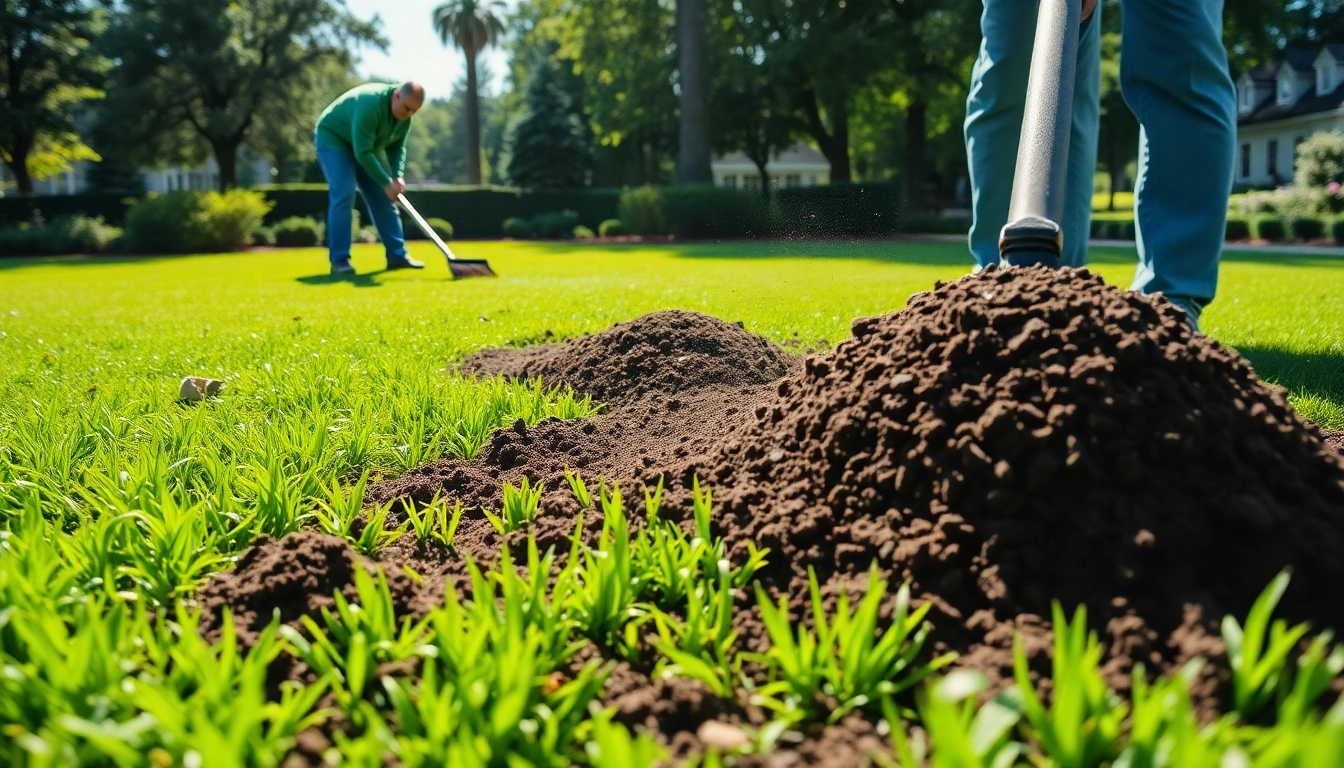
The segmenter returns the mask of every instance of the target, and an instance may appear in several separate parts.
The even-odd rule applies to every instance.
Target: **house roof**
[[[1267,84],[1271,83],[1275,80],[1278,67],[1274,66],[1262,66],[1244,72],[1244,76],[1250,78],[1254,83]]]
[[[811,146],[805,141],[800,140],[792,146],[773,155],[768,162],[767,167],[782,166],[815,166],[819,168],[829,168],[829,163],[821,152]],[[712,166],[734,166],[745,165],[754,167],[754,162],[742,152],[734,152],[719,156],[713,159]]]
[[[1314,87],[1308,88],[1302,96],[1286,104],[1277,104],[1273,95],[1263,99],[1252,109],[1238,116],[1238,125],[1258,124],[1311,114],[1332,112],[1344,105],[1344,82],[1340,82],[1333,91],[1326,94],[1317,95]],[[1284,52],[1284,60],[1271,69],[1263,67],[1246,72],[1255,82],[1262,82],[1262,72],[1269,71],[1268,80],[1272,80],[1276,72],[1285,64],[1300,72],[1314,71],[1314,60],[1319,56],[1322,47],[1308,49],[1304,48],[1289,49]],[[1344,45],[1322,46],[1336,56],[1336,48],[1344,54]]]
[[[1324,50],[1328,52],[1337,61],[1344,61],[1344,43],[1331,43],[1324,46]]]

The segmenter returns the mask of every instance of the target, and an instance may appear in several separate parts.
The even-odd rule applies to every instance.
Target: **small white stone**
[[[730,751],[750,744],[750,738],[744,730],[734,725],[713,720],[709,720],[701,724],[697,731],[697,737],[704,745]]]

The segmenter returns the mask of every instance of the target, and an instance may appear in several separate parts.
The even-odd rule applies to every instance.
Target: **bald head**
[[[391,107],[394,117],[399,120],[408,119],[422,107],[425,96],[425,89],[420,83],[413,81],[404,82],[393,94]]]

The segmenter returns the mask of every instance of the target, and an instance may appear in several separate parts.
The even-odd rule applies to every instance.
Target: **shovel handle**
[[[398,193],[397,202],[411,217],[423,233],[434,242],[450,262],[456,260],[449,248],[438,235],[421,216],[402,193]]]
[[[1063,243],[1061,226],[1066,194],[1090,194],[1090,190],[1065,190],[1071,129],[1081,11],[1079,0],[1040,0],[1023,120],[1007,224],[1001,233],[1000,252],[1003,263],[1015,265],[1041,263],[1058,265]]]

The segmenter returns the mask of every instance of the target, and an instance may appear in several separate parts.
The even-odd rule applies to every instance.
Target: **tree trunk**
[[[848,149],[848,130],[847,95],[843,93],[831,113],[833,127],[829,132],[821,116],[815,93],[810,86],[806,86],[801,97],[801,102],[807,121],[809,133],[817,143],[820,150],[831,166],[831,183],[846,183],[851,181],[851,170]]]
[[[925,205],[923,190],[925,175],[924,161],[926,152],[926,124],[927,104],[921,99],[914,99],[906,109],[906,129],[903,185],[904,189],[905,207],[911,211],[924,211]]]
[[[761,181],[761,190],[764,201],[768,204],[771,199],[770,181],[767,170],[767,162],[755,161]]]
[[[465,91],[467,147],[468,156],[467,161],[468,185],[480,185],[482,181],[480,141],[480,122],[476,59],[476,53],[468,50],[466,56],[467,83]]]
[[[219,167],[219,190],[222,192],[237,186],[237,162],[238,144],[222,141],[214,144],[216,160]]]
[[[710,133],[710,118],[708,104],[708,69],[706,0],[677,0],[677,20],[680,94],[680,127],[676,179],[677,184],[712,183]]]
[[[31,194],[33,191],[33,182],[26,164],[27,156],[26,152],[22,155],[15,151],[13,161],[7,164],[15,178],[19,193],[24,194]]]

